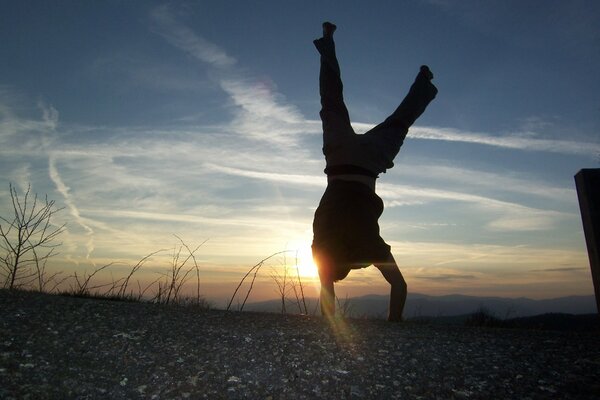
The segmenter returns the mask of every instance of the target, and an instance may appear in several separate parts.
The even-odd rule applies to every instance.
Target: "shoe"
[[[421,86],[421,91],[425,96],[428,102],[434,99],[437,95],[438,91],[431,81],[433,78],[433,74],[427,65],[422,65],[418,74],[415,80],[415,85]]]
[[[325,22],[322,24],[323,30],[323,37],[332,37],[333,34],[337,28],[338,27],[334,24],[330,22]]]
[[[434,76],[433,75],[433,74],[427,65],[422,65],[420,68],[420,72],[419,74],[426,78],[428,80],[432,80]]]

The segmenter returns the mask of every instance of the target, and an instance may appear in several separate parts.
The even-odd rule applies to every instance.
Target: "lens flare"
[[[301,241],[303,242],[294,243],[294,246],[290,245],[288,247],[289,249],[293,249],[295,259],[293,263],[293,266],[298,268],[298,272],[302,278],[318,278],[318,271],[316,266],[313,260],[311,247],[309,242]]]

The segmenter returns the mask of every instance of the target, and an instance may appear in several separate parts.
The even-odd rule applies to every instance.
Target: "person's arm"
[[[375,265],[380,271],[386,280],[391,285],[388,317],[388,321],[395,321],[399,322],[402,321],[402,317],[407,295],[407,285],[392,255],[390,254],[388,263],[379,264]]]
[[[331,318],[335,317],[335,295],[334,284],[333,280],[323,276],[320,274],[321,287],[320,294],[320,303],[321,313],[324,317]]]

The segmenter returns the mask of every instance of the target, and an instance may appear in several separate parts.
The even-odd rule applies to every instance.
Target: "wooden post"
[[[583,225],[595,293],[597,310],[600,314],[600,169],[582,169],[575,175],[575,179]]]

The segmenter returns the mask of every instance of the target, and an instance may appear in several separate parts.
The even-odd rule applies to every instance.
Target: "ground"
[[[600,397],[600,347],[596,332],[580,332],[507,329],[384,322],[379,320],[344,320],[332,325],[321,318],[278,314],[197,310],[193,308],[65,297],[26,292],[10,292],[1,290],[0,295],[0,398],[5,399],[147,399],[211,398],[284,399],[343,398],[460,399],[518,398],[523,399],[591,399]]]

